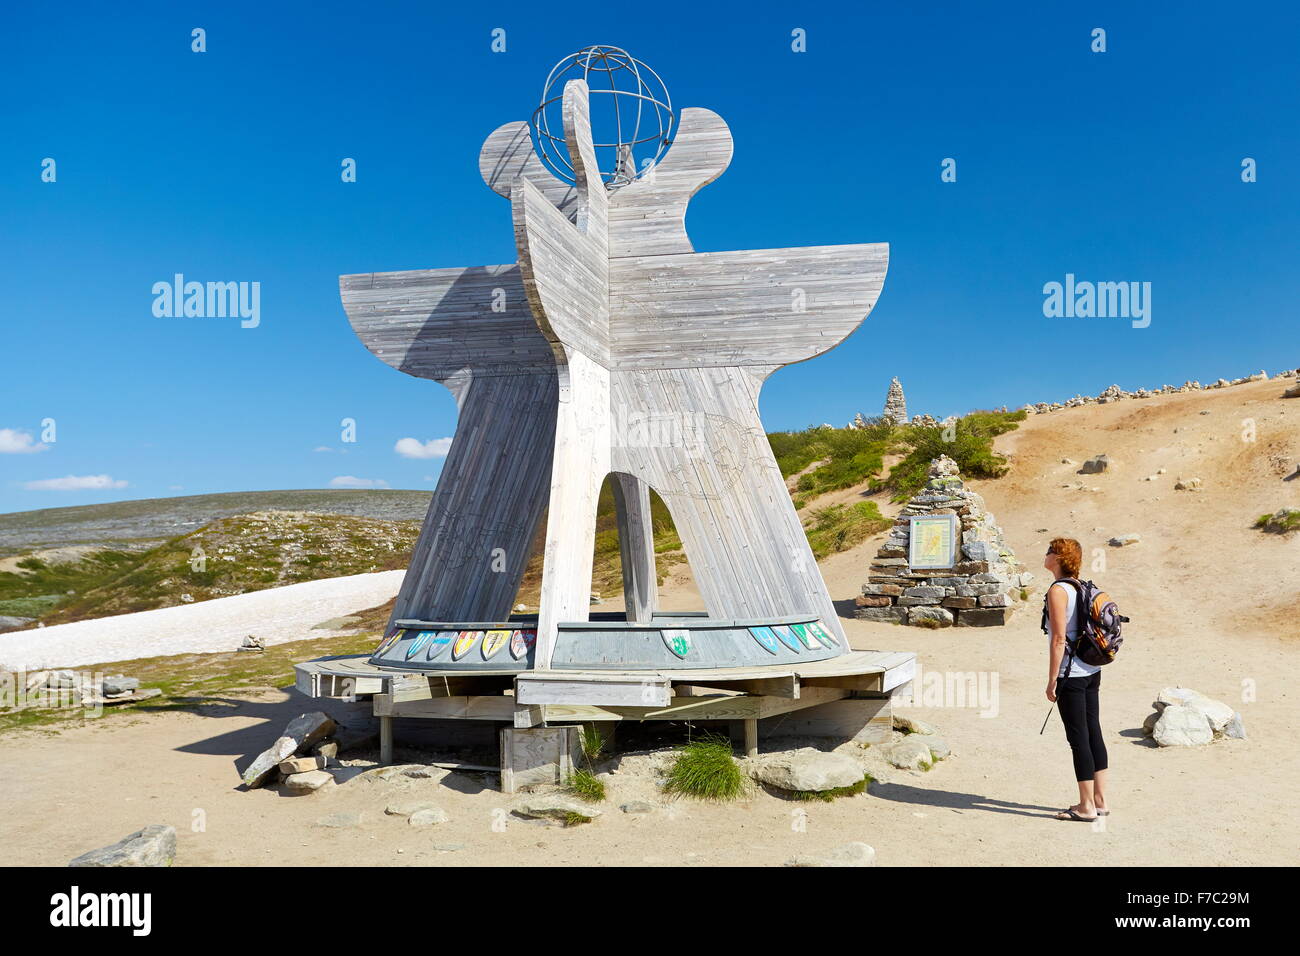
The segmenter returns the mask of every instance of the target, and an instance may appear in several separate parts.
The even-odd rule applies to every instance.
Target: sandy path
[[[0,667],[17,670],[56,666],[63,667],[174,654],[231,651],[249,634],[261,637],[268,646],[303,639],[315,624],[385,602],[397,593],[405,571],[388,571],[318,580],[179,606],[9,633],[0,637]]]

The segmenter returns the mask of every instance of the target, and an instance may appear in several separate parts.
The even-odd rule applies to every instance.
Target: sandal
[[[1080,815],[1072,808],[1068,808],[1055,814],[1055,819],[1066,821],[1093,822],[1097,817],[1084,817]]]

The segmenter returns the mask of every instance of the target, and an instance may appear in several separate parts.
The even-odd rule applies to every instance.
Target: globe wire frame
[[[616,142],[595,142],[593,147],[615,150],[615,166],[611,171],[599,170],[602,179],[609,191],[628,184],[643,174],[634,167],[636,146],[658,140],[659,146],[651,161],[651,166],[656,166],[671,144],[676,118],[666,86],[654,70],[619,47],[594,45],[562,58],[551,70],[544,85],[541,104],[534,111],[531,121],[535,150],[548,169],[563,181],[576,185],[576,174],[569,160],[564,137],[550,132],[546,112],[548,107],[562,100],[564,94],[550,95],[556,81],[574,66],[582,65],[584,82],[593,72],[607,74],[609,89],[589,87],[590,93],[612,95],[614,100]],[[620,96],[637,100],[631,140],[623,141],[623,118],[619,103]],[[644,108],[647,103],[654,108],[658,129],[652,134],[638,138]],[[621,90],[616,85],[616,73],[629,71],[635,82],[635,89]],[[665,99],[658,99],[642,76],[642,71],[654,78]],[[623,160],[631,156],[632,168],[630,172],[623,166]]]

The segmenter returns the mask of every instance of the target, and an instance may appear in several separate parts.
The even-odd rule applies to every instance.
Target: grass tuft
[[[606,799],[606,784],[588,769],[579,769],[574,772],[566,782],[566,788],[576,796],[585,801],[593,803],[602,801]]]
[[[665,791],[704,800],[723,801],[738,799],[746,791],[746,781],[743,773],[733,758],[731,742],[728,738],[714,735],[705,735],[681,747],[668,775]]]

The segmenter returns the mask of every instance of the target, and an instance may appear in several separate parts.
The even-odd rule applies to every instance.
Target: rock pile
[[[904,393],[898,377],[893,377],[889,387],[883,411],[884,418],[898,425],[906,424],[908,420],[906,403]]]
[[[312,791],[334,783],[333,777],[324,771],[327,759],[323,754],[310,752],[317,744],[326,745],[337,726],[334,720],[320,711],[301,715],[290,722],[276,742],[253,761],[242,775],[244,784],[250,789],[262,786],[278,771],[280,780],[292,790]],[[306,757],[306,763],[291,759],[296,756]]]
[[[1022,588],[1030,586],[1033,576],[1022,570],[980,495],[964,488],[956,463],[945,455],[931,461],[928,484],[901,511],[871,567],[854,615],[861,619],[929,627],[1005,625]],[[959,559],[952,569],[914,570],[908,565],[910,517],[956,513],[960,520],[961,542]]]
[[[1223,388],[1271,379],[1266,372],[1262,371],[1255,374],[1241,377],[1230,381],[1222,378],[1212,383],[1203,385],[1198,381],[1188,380],[1181,386],[1164,385],[1156,389],[1139,388],[1131,393],[1115,385],[1110,386],[1096,397],[1079,395],[1064,402],[1043,402],[1026,404],[1020,409],[1030,414],[1041,414],[1084,405],[1105,404],[1130,399],[1141,399],[1161,395]],[[1274,379],[1295,379],[1300,370],[1290,369],[1280,372]],[[1283,397],[1300,397],[1300,385],[1287,390]]]
[[[23,701],[19,706],[43,706],[52,698],[58,698],[82,707],[110,706],[140,702],[162,696],[162,690],[158,688],[141,688],[139,679],[119,674],[107,676],[89,672],[61,669],[28,672],[22,679]]]
[[[1179,687],[1169,687],[1162,689],[1153,704],[1154,711],[1143,724],[1144,734],[1152,737],[1157,745],[1162,747],[1203,745],[1224,738],[1244,739],[1246,734],[1240,713],[1227,704],[1207,697],[1193,690]]]

